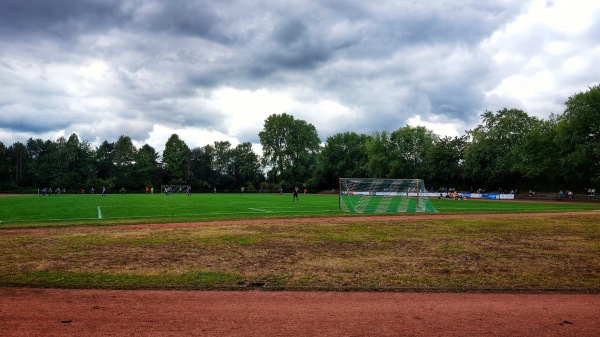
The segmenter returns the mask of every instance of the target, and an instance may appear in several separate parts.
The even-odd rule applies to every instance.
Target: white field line
[[[270,213],[274,212],[272,211],[262,209],[254,208],[248,208],[249,210],[253,210],[261,212]]]
[[[101,210],[99,205],[98,207],[98,219],[102,219],[102,215]]]

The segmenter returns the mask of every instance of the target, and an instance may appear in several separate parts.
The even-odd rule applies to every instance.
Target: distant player
[[[102,188],[102,197],[106,197],[106,189],[104,185]]]
[[[243,196],[245,188],[242,186],[241,189],[241,193]]]
[[[293,193],[293,202],[296,201],[298,201],[298,187],[295,187]]]
[[[192,187],[188,185],[187,188],[187,195],[190,196],[192,195],[191,188]]]

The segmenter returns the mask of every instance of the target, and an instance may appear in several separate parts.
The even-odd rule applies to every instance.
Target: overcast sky
[[[408,126],[424,125],[439,135],[458,136],[480,123],[481,112],[516,107],[541,118],[563,113],[566,98],[600,82],[600,0],[427,0],[368,1],[360,0],[298,0],[294,1],[244,0],[195,1],[191,0],[0,0],[0,141],[8,146],[31,137],[52,140],[75,133],[96,147],[103,141],[115,142],[121,134],[130,136],[138,147],[146,143],[161,151],[170,135],[176,133],[192,148],[220,141],[261,143],[258,136],[268,115],[288,113],[315,126],[322,141],[337,133],[352,131],[366,134]]]

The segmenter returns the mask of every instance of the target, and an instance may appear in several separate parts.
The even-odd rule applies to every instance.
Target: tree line
[[[17,142],[7,147],[0,141],[0,189],[16,191],[46,187],[76,191],[93,186],[106,186],[111,190],[143,191],[146,186],[157,187],[164,184],[187,184],[197,191],[228,190],[237,191],[243,186],[246,191],[288,189],[296,186],[312,190],[337,189],[338,177],[423,178],[430,189],[447,188],[468,189],[557,191],[561,189],[579,191],[600,186],[600,84],[567,98],[565,112],[543,119],[531,116],[522,110],[505,108],[495,112],[487,111],[481,115],[481,124],[457,137],[441,137],[423,126],[405,126],[393,131],[381,131],[369,135],[352,132],[339,133],[329,137],[322,144],[315,126],[286,113],[270,115],[264,122],[264,127],[259,136],[263,150],[261,155],[254,153],[251,143],[247,142],[234,146],[226,140],[191,149],[176,133],[167,140],[162,155],[147,143],[137,149],[129,136],[122,135],[114,142],[105,141],[96,147],[74,134],[54,140],[29,139],[25,144]]]

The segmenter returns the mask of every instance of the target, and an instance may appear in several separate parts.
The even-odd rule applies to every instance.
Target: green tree
[[[23,174],[22,186],[29,187],[47,187],[51,182],[53,175],[51,164],[52,155],[56,153],[55,144],[48,140],[37,139],[29,138],[26,144],[27,151]]]
[[[210,189],[215,186],[215,172],[212,168],[214,149],[209,145],[202,147],[195,148],[191,151],[190,158],[192,170],[194,179],[192,183],[196,189],[205,190]]]
[[[111,177],[115,170],[115,163],[114,159],[115,145],[114,143],[110,143],[105,140],[96,150],[96,155],[95,176],[103,180],[108,179]]]
[[[9,178],[10,176],[8,150],[4,144],[4,143],[0,142],[0,188],[8,188],[10,184],[9,183],[10,179]]]
[[[293,185],[302,185],[310,178],[315,168],[317,155],[320,148],[320,141],[316,129],[313,125],[301,120],[297,120],[292,116],[284,113],[280,115],[274,114],[268,117],[265,121],[263,130],[258,134],[263,148],[263,164],[269,168],[269,177],[273,178],[273,183],[284,183],[290,187]]]
[[[426,182],[429,188],[436,187],[453,187],[457,188],[463,184],[463,179],[462,164],[464,161],[464,151],[466,140],[466,136],[456,137],[447,137],[437,139],[427,154],[427,163],[425,167],[428,171]]]
[[[558,131],[557,140],[561,153],[561,171],[569,188],[582,188],[600,185],[600,85],[592,86],[588,91],[577,93],[567,99],[565,113],[558,118]]]
[[[213,149],[213,169],[217,172],[223,175],[231,175],[232,171],[231,164],[232,158],[232,154],[231,143],[228,141],[215,141]]]
[[[537,122],[536,118],[528,116],[524,111],[517,109],[508,109],[504,108],[495,114],[487,110],[482,116],[484,122],[467,133],[469,140],[465,149],[465,174],[470,184],[495,188],[511,189],[522,184],[523,174],[518,170],[519,164],[523,159],[519,150],[519,145],[523,142],[525,135],[531,131]]]
[[[398,162],[399,158],[393,154],[395,153],[395,147],[391,139],[391,134],[385,130],[381,132],[376,132],[370,139],[367,144],[367,152],[368,156],[367,167],[367,173],[369,177],[376,178],[394,178],[394,168],[401,166]]]
[[[85,182],[91,183],[96,177],[96,168],[94,159],[96,155],[90,143],[86,141],[80,141],[78,136],[73,132],[64,144],[64,150],[60,157],[66,158],[62,162],[63,167],[66,167],[66,174],[61,170],[59,186],[69,186],[73,187],[80,186]]]
[[[391,141],[394,145],[394,150],[391,154],[398,158],[389,158],[395,164],[392,168],[392,177],[401,178],[421,178],[425,177],[428,170],[426,166],[427,162],[427,156],[434,146],[434,142],[439,138],[433,132],[422,126],[412,127],[407,125],[393,132],[390,137]]]
[[[134,175],[135,187],[158,187],[160,184],[160,180],[158,174],[158,162],[159,154],[153,147],[145,143],[136,153],[134,157],[135,162],[134,167]]]
[[[192,178],[191,173],[190,150],[183,140],[181,140],[177,134],[173,134],[167,141],[163,153],[163,163],[165,168],[170,172],[171,176],[169,183],[179,184],[182,183],[187,183],[187,180]]]
[[[248,187],[248,191],[252,191],[263,180],[262,177],[260,162],[258,155],[253,151],[251,142],[245,142],[237,145],[231,152],[231,165],[232,169],[231,171],[238,185]]]
[[[10,164],[10,168],[9,172],[11,181],[15,186],[28,187],[35,187],[25,185],[23,180],[23,176],[28,160],[27,152],[27,148],[24,144],[20,142],[16,142],[8,148],[7,153],[8,159]]]
[[[516,157],[513,168],[521,174],[524,182],[521,186],[521,189],[532,190],[555,190],[559,188],[562,183],[563,178],[557,166],[560,162],[560,151],[556,151],[559,147],[557,140],[557,122],[555,117],[551,116],[550,120],[535,120],[531,129],[523,135],[522,140],[515,145],[514,152]]]
[[[338,178],[345,177],[367,177],[367,166],[368,160],[367,145],[371,138],[370,136],[351,132],[344,132],[328,137],[318,157],[317,163],[317,169],[314,177],[319,187],[328,189],[337,188],[338,184]]]
[[[140,187],[144,182],[136,179],[140,177],[135,176],[135,159],[137,154],[137,150],[130,137],[121,135],[115,144],[115,147],[113,155],[113,159],[115,166],[115,170],[112,176],[115,180],[116,186],[109,186],[119,188],[124,187],[127,189],[134,189]]]

